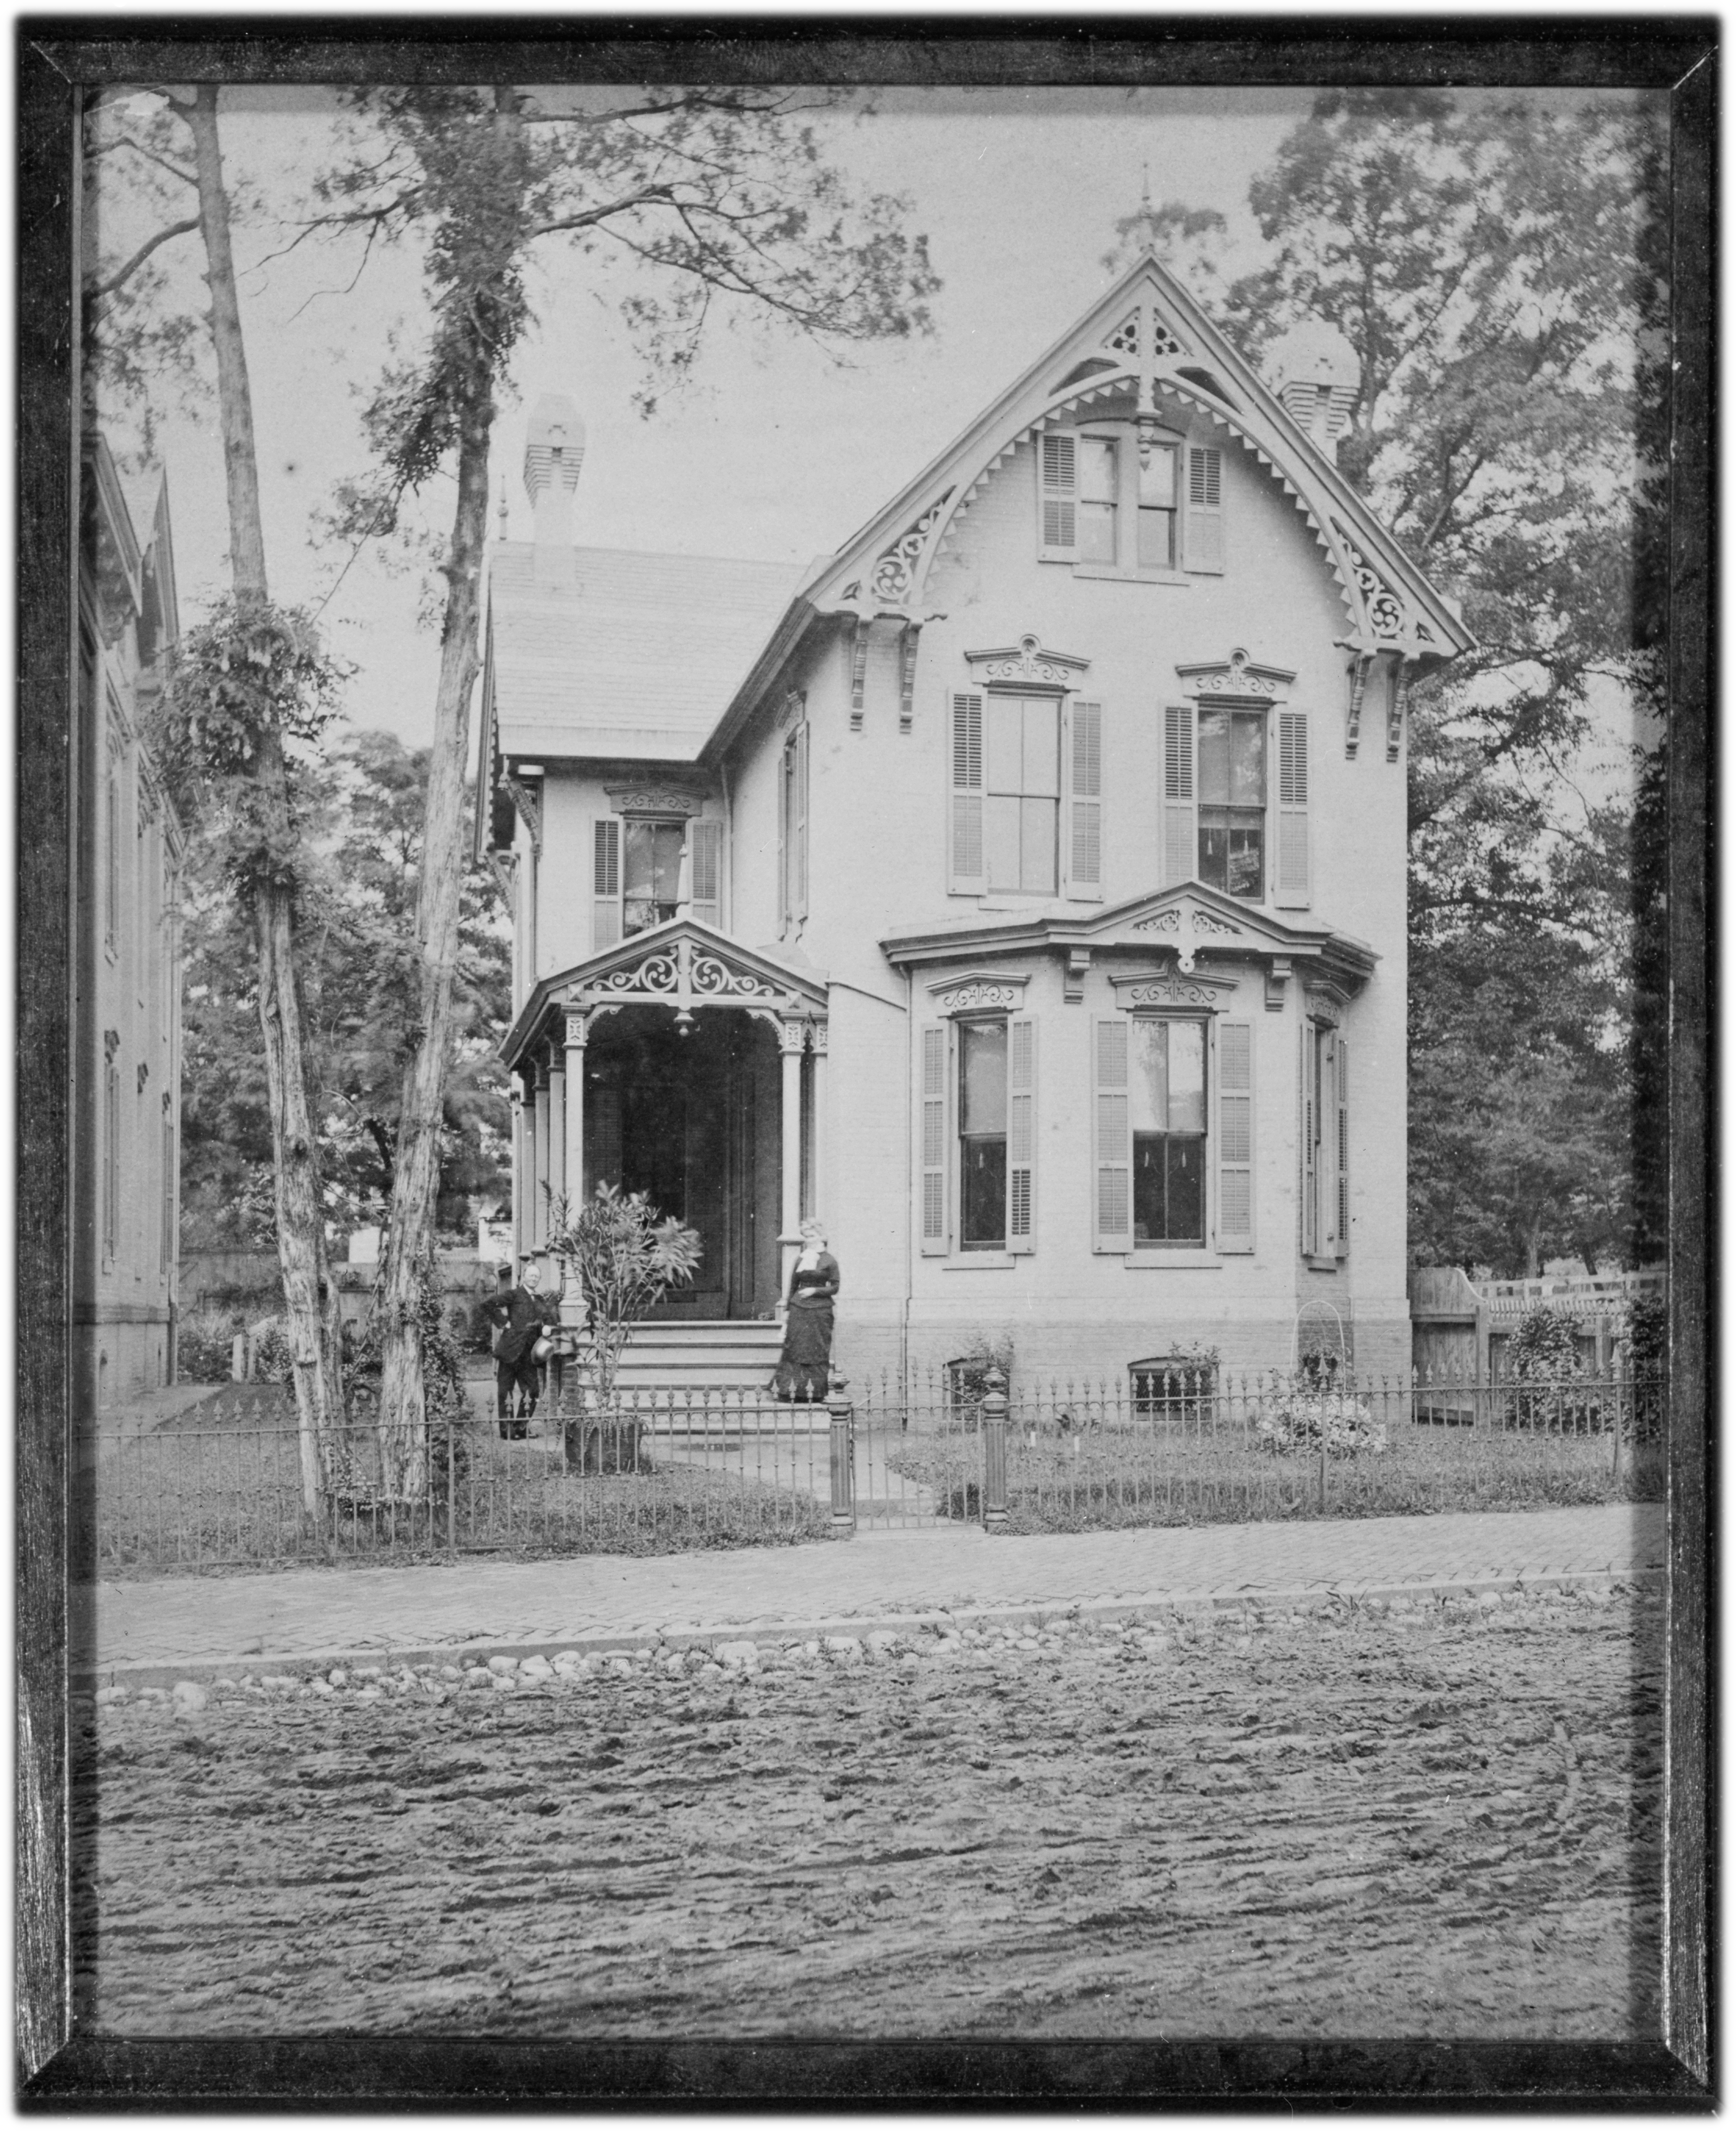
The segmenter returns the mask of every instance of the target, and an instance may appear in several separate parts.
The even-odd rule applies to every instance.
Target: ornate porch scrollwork
[[[731,970],[713,956],[701,953],[693,955],[691,979],[692,992],[698,997],[717,1000],[755,999],[775,1003],[783,998],[781,991],[751,971]]]

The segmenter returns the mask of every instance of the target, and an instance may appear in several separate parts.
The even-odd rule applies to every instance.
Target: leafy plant
[[[180,1318],[176,1329],[176,1368],[179,1382],[191,1383],[221,1383],[230,1380],[235,1325],[228,1314],[220,1310],[204,1310]]]
[[[1259,1403],[1253,1415],[1254,1439],[1261,1449],[1275,1454],[1326,1451],[1327,1455],[1340,1458],[1384,1454],[1389,1447],[1385,1425],[1375,1418],[1369,1401],[1350,1395],[1307,1387],[1300,1378],[1296,1386]]]
[[[702,1260],[698,1233],[673,1218],[662,1217],[644,1192],[625,1194],[606,1182],[573,1212],[563,1199],[554,1202],[549,1248],[577,1276],[587,1307],[590,1344],[580,1359],[599,1411],[613,1411],[619,1361],[632,1329],[674,1288],[690,1282]]]
[[[1503,1409],[1506,1427],[1575,1434],[1598,1432],[1613,1418],[1613,1406],[1598,1386],[1575,1387],[1586,1375],[1576,1322],[1571,1311],[1542,1304],[1525,1315],[1509,1341],[1507,1360],[1510,1382],[1537,1386],[1535,1390],[1510,1393]]]

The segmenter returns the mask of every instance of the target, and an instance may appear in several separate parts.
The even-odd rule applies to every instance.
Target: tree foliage
[[[1513,98],[1473,102],[1407,87],[1323,93],[1249,191],[1268,256],[1226,290],[1220,314],[1253,357],[1302,319],[1326,319],[1352,342],[1362,375],[1338,465],[1438,586],[1459,600],[1479,646],[1412,693],[1410,724],[1411,1220],[1417,1256],[1525,1272],[1556,1249],[1636,1259],[1656,1247],[1662,1106],[1655,1100],[1662,1022],[1637,1009],[1657,980],[1644,928],[1658,925],[1658,893],[1645,883],[1629,797],[1582,797],[1575,783],[1586,748],[1618,719],[1660,716],[1662,437],[1668,358],[1660,114],[1645,103]],[[1642,807],[1653,765],[1637,764]]]

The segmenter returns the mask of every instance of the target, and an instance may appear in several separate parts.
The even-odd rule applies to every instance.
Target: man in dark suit
[[[498,1329],[496,1341],[498,1425],[502,1438],[523,1439],[536,1406],[540,1386],[540,1366],[534,1352],[549,1315],[540,1295],[540,1268],[534,1259],[525,1266],[518,1285],[512,1286],[510,1267],[501,1267],[499,1291],[485,1306],[485,1316]],[[512,1391],[516,1384],[521,1399],[516,1417],[512,1411]]]

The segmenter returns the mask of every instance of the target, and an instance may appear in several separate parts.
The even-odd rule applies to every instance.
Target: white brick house
[[[607,1179],[642,1189],[698,1228],[706,1252],[699,1286],[670,1315],[746,1323],[774,1312],[803,1213],[818,1211],[843,1269],[837,1359],[846,1374],[945,1362],[981,1336],[1011,1334],[1021,1370],[1103,1376],[1205,1342],[1234,1367],[1287,1363],[1302,1307],[1330,1303],[1365,1369],[1405,1366],[1405,701],[1411,679],[1468,646],[1467,633],[1336,472],[1331,452],[1355,379],[1336,335],[1297,336],[1263,383],[1154,260],[1146,259],[840,550],[805,570],[573,546],[583,430],[564,401],[538,409],[525,456],[537,539],[496,548],[491,567],[477,841],[514,870],[516,1015],[505,1051],[520,1091],[516,1219],[521,1252],[544,1246],[550,1195]]]

